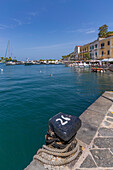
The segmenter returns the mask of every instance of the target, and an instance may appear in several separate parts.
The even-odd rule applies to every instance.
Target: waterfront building
[[[72,53],[71,53],[70,57],[70,61],[76,61],[78,59],[76,55],[75,51]]]
[[[90,59],[95,60],[99,59],[99,41],[97,40],[94,41],[89,44],[89,55]]]
[[[110,34],[105,38],[98,38],[98,39],[94,41],[89,43],[82,46],[75,46],[74,52],[72,52],[69,56],[64,59],[65,63],[67,60],[67,62],[71,61],[72,62],[79,60],[85,60],[89,59],[94,60],[99,60],[113,58],[113,33],[111,34]]]
[[[78,55],[78,59],[80,60],[84,60],[84,59],[87,53],[88,56],[89,54],[89,44],[90,43],[86,44],[80,47],[80,53]]]
[[[99,40],[99,59],[106,59],[104,58],[110,59],[108,58],[113,58],[113,36],[105,38]]]
[[[64,62],[70,62],[71,60],[71,62],[75,61],[75,53],[73,52],[69,54],[67,58],[66,56],[64,59]]]
[[[77,61],[79,57],[77,56],[79,55],[81,46],[75,46],[74,52],[75,54],[75,58]]]

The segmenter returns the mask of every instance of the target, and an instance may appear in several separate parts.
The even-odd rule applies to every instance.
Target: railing
[[[106,47],[102,46],[101,45],[100,49],[104,49]]]

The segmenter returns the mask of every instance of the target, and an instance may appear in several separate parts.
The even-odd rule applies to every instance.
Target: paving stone
[[[102,150],[98,149],[93,149],[95,150],[91,150],[91,152],[96,162],[98,167],[113,167],[113,156],[109,150],[107,149],[100,149]]]
[[[109,112],[113,112],[113,105],[112,105],[109,110]]]
[[[113,119],[109,118],[107,118],[107,120],[113,122]]]
[[[106,115],[112,117],[113,117],[113,113],[110,112]]]
[[[89,154],[81,165],[80,168],[92,168],[96,167],[96,166],[93,160]]]
[[[101,97],[97,100],[89,107],[87,108],[90,110],[96,111],[102,114],[105,114],[108,110],[112,104],[112,101],[109,100],[102,97]]]
[[[87,144],[90,144],[91,141],[95,135],[100,124],[101,123],[105,116],[104,114],[100,114],[97,112],[91,110],[87,110],[80,116],[81,122],[82,120],[82,125],[78,132],[77,133],[76,137],[83,142]]]
[[[77,138],[78,139],[87,144],[90,144],[97,131],[97,127],[92,126],[91,124],[86,122],[82,122],[82,129],[81,127],[79,131],[78,131],[76,136]]]
[[[113,154],[113,148],[112,148],[110,150]]]
[[[97,147],[93,144],[92,148],[93,148]]]
[[[98,137],[94,139],[94,144],[100,148],[113,148],[113,136],[112,138],[108,138],[100,137],[102,138]]]
[[[105,93],[101,96],[104,96],[109,99],[112,100],[113,100],[113,94],[111,93],[112,94],[108,93]]]
[[[97,136],[101,136],[101,134],[99,132]]]
[[[100,128],[99,131],[99,133],[103,136],[113,136],[113,128]]]
[[[105,121],[103,122],[105,126],[109,126],[111,124],[109,122]]]
[[[91,124],[93,126],[98,127],[104,118],[106,116],[103,114],[99,114],[98,112],[91,110],[87,109],[80,117],[81,121],[84,122]]]

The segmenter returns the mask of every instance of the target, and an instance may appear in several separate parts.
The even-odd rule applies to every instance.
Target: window
[[[107,55],[110,55],[110,50],[108,50],[107,53]]]
[[[94,46],[92,46],[92,49],[94,49]]]
[[[97,52],[95,52],[95,56],[97,57]]]
[[[104,51],[102,51],[102,56],[104,56]]]
[[[92,49],[91,45],[90,47],[90,51]]]
[[[95,48],[97,48],[97,44],[95,44]]]
[[[104,43],[101,43],[101,48],[104,48]]]
[[[108,40],[107,45],[110,45],[110,41],[109,42]]]

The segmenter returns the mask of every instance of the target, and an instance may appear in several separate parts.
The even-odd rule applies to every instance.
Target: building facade
[[[64,60],[67,61],[71,61],[73,62],[79,60],[83,60],[92,59],[90,60],[106,59],[113,58],[113,33],[110,37],[110,34],[109,37],[105,38],[99,38],[99,39],[92,42],[84,45],[82,46],[75,46],[74,52],[71,53],[69,57]]]
[[[89,44],[89,55],[90,59],[95,60],[99,59],[99,41],[97,40],[92,42]]]
[[[89,44],[87,44],[85,45],[80,47],[80,53],[78,55],[78,59],[80,60],[84,60],[87,53],[88,56],[89,54]]]
[[[106,38],[105,38],[101,40],[99,40],[99,59],[103,59],[108,58],[106,59],[111,58],[113,58],[113,36],[110,37]]]
[[[75,56],[76,60],[78,60],[78,54],[79,56],[81,46],[75,46],[74,52],[76,57]]]

